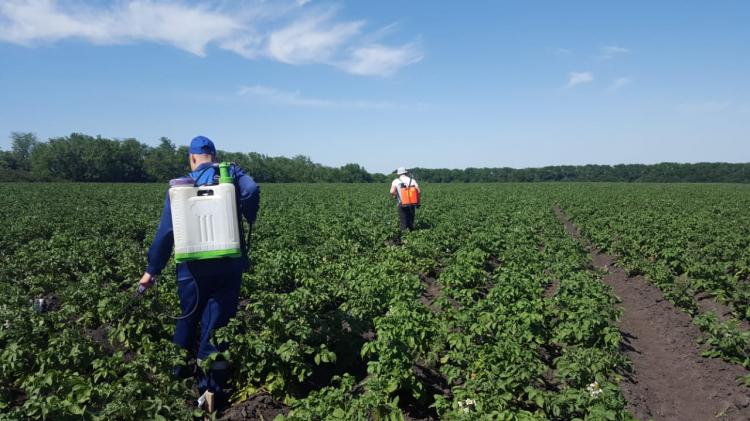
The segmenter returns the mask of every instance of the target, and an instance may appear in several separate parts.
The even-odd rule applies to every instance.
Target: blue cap
[[[193,138],[190,144],[189,153],[194,154],[205,154],[216,155],[216,150],[214,144],[210,139],[204,136],[198,136]]]

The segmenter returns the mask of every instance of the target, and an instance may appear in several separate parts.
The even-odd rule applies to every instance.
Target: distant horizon
[[[269,156],[305,155],[325,165],[339,167],[351,161],[379,174],[399,166],[442,168],[535,168],[564,165],[679,162],[750,162],[750,2],[739,0],[707,3],[675,0],[616,3],[595,1],[530,3],[517,1],[467,5],[459,2],[347,2],[312,0],[247,1],[197,0],[7,0],[0,3],[0,148],[8,150],[10,131],[35,132],[41,140],[70,132],[99,133],[108,138],[133,137],[153,146],[163,134],[182,146],[198,133],[212,138],[221,150],[254,150]]]
[[[599,166],[642,165],[646,166],[664,164],[679,164],[686,165],[709,164],[750,164],[750,161],[699,161],[691,162],[669,161],[661,161],[652,163],[634,162],[604,163],[554,164],[535,166],[515,167],[502,165],[488,166],[451,167],[427,166],[404,166],[408,169],[444,170],[457,171],[463,171],[469,169],[503,169],[522,170],[537,169],[551,167],[568,167]],[[285,158],[292,159],[296,156],[304,156],[314,163],[324,166],[338,168],[348,164],[356,164],[362,166],[368,172],[372,174],[382,174],[386,175],[393,174],[400,165],[396,165],[392,169],[383,171],[374,171],[370,169],[358,162],[352,161],[348,161],[338,165],[327,164],[318,160],[313,156],[302,154],[280,155],[272,155],[256,151],[245,151],[227,150],[223,149],[217,145],[217,149],[221,152],[245,154],[256,153],[269,157],[276,158]],[[128,139],[136,139],[141,143],[153,147],[159,144],[155,142],[151,143],[132,137],[125,137],[111,138],[97,134],[88,136],[99,137],[121,141]],[[39,142],[46,142],[51,139],[65,137],[69,135],[55,136],[43,139],[34,133],[37,137]],[[181,144],[166,136],[160,136],[168,139],[174,143],[176,147],[187,146],[187,144]],[[10,141],[8,141],[9,146],[5,147],[0,146],[0,151],[6,151],[10,150]],[[78,132],[73,132],[87,135],[89,134]]]

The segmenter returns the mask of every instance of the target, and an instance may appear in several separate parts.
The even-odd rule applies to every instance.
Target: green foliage
[[[676,185],[652,184],[637,186],[618,184],[591,184],[584,188],[578,186],[559,189],[559,200],[564,210],[578,226],[587,239],[609,253],[619,257],[619,263],[628,268],[631,274],[642,274],[662,290],[664,297],[695,317],[694,321],[706,334],[705,342],[712,348],[705,355],[723,358],[748,366],[748,333],[738,328],[737,320],[750,320],[750,225],[748,186],[742,185]],[[700,315],[699,299],[712,299],[729,306],[734,320],[719,323],[712,313]]]
[[[591,268],[588,253],[564,231],[551,208],[563,199],[582,202],[575,210],[578,219],[595,211],[582,198],[591,193],[591,186],[527,185],[425,185],[424,203],[417,213],[417,231],[399,233],[395,206],[382,185],[264,185],[263,205],[253,232],[251,258],[255,267],[243,277],[240,309],[229,325],[215,332],[216,339],[231,343],[223,357],[231,361],[235,404],[263,391],[291,408],[286,419],[399,420],[421,414],[452,420],[630,419],[617,384],[627,365],[620,352],[616,300]],[[173,321],[158,315],[178,313],[173,261],[164,272],[159,300],[149,293],[134,309],[115,321],[118,309],[126,303],[146,263],[144,254],[158,223],[165,185],[27,184],[0,185],[5,198],[0,215],[8,222],[0,243],[0,373],[0,419],[189,419],[194,416],[192,381],[174,381],[169,377],[170,367],[186,356],[170,343]],[[685,267],[697,272],[703,267],[671,250],[660,268]],[[60,306],[43,313],[33,312],[29,299],[55,296]],[[603,243],[611,237],[595,224],[582,224],[588,236]],[[748,275],[746,267],[739,264],[731,270],[738,286]],[[164,141],[162,153],[179,155],[172,143]],[[555,280],[558,285],[555,295],[545,296],[545,287]],[[731,285],[702,276],[705,285]],[[664,282],[675,282],[671,270],[663,275]],[[662,250],[649,243],[647,252]],[[105,335],[96,334],[103,323]]]
[[[750,332],[740,330],[736,320],[731,320],[723,322],[718,321],[715,315],[709,312],[696,317],[695,322],[706,335],[705,342],[712,348],[704,353],[705,356],[714,357],[721,357],[744,366],[750,368]]]

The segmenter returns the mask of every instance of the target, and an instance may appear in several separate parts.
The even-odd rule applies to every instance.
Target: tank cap
[[[233,183],[233,180],[229,173],[229,165],[231,165],[227,162],[223,162],[219,164],[220,176],[219,183],[222,184]]]

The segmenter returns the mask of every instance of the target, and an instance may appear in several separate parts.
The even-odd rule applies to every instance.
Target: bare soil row
[[[591,255],[593,268],[605,271],[604,281],[621,301],[623,315],[618,323],[623,336],[622,349],[625,355],[632,363],[632,368],[620,385],[631,413],[639,419],[697,421],[716,419],[727,420],[750,420],[750,389],[738,383],[737,378],[749,374],[744,368],[721,360],[701,357],[700,341],[701,333],[688,314],[676,308],[664,298],[660,290],[641,276],[630,277],[627,272],[616,264],[616,256],[607,255],[589,244],[580,236],[580,232],[559,207],[555,207],[555,212],[569,234],[581,242]],[[703,300],[703,307],[717,310],[721,314],[721,305],[712,301]]]

